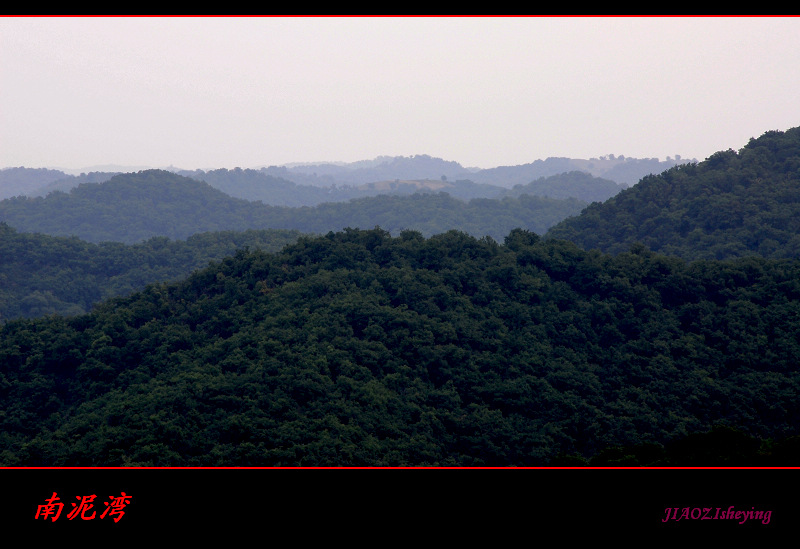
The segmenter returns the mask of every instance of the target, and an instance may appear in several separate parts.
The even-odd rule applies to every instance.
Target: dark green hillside
[[[406,196],[383,195],[353,200],[344,204],[324,203],[312,209],[302,209],[295,215],[302,216],[304,222],[295,226],[304,232],[321,234],[350,226],[364,228],[380,226],[394,235],[405,229],[417,230],[426,236],[443,233],[453,229],[462,231],[477,237],[488,236],[500,241],[514,228],[522,228],[540,234],[564,218],[578,214],[587,204],[576,199],[556,199],[526,195],[515,198],[491,199],[473,199],[466,202],[443,192],[435,193],[417,193]]]
[[[0,465],[159,465],[255,465],[542,465],[559,455],[592,457],[611,447],[660,445],[725,424],[751,437],[785,439],[799,433],[800,261],[755,258],[690,263],[639,249],[613,256],[584,251],[573,244],[515,229],[502,244],[453,231],[428,238],[410,230],[393,237],[379,228],[367,231],[347,230],[316,238],[304,238],[274,254],[241,251],[174,284],[150,286],[142,292],[107,302],[86,316],[11,321],[0,329]]]
[[[53,237],[42,234],[20,233],[0,222],[0,323],[19,317],[35,317],[50,314],[68,315],[86,313],[100,300],[141,290],[148,284],[179,279],[215,260],[234,254],[236,250],[246,247],[275,251],[296,240],[300,234],[296,231],[275,230],[203,233],[193,235],[184,241],[172,241],[164,237],[154,237],[140,244],[130,245],[110,242],[94,244],[72,237]]]
[[[800,127],[785,132],[771,131],[751,141],[738,152],[731,150],[719,152],[700,163],[677,166],[657,175],[651,175],[602,204],[592,204],[579,216],[567,219],[549,230],[547,237],[572,240],[588,250],[593,248],[612,253],[624,252],[638,241],[653,250],[690,259],[718,259],[754,255],[772,258],[800,257]]]

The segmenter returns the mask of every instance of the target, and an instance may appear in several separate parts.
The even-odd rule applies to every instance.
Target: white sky
[[[675,156],[703,160],[718,150],[739,149],[768,130],[784,130],[800,125],[800,17],[101,17],[0,17],[0,167],[77,169],[102,165],[173,167],[188,169],[243,168],[307,161],[354,161],[389,156],[424,154],[479,168],[522,164],[553,156],[588,158],[611,154],[643,158]]]

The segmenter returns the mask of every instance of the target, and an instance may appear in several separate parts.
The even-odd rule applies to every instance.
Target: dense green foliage
[[[199,232],[224,231],[240,231],[250,229],[291,229],[306,233],[322,234],[348,227],[370,228],[378,225],[394,233],[406,229],[418,230],[427,236],[453,229],[461,230],[479,237],[488,235],[501,240],[511,229],[520,227],[540,234],[565,217],[579,213],[586,204],[580,200],[547,198],[524,195],[500,200],[476,199],[465,202],[445,193],[398,196],[383,195],[336,203],[326,203],[313,207],[280,207],[230,197],[207,183],[161,170],[150,170],[118,175],[106,182],[81,184],[68,193],[54,192],[43,198],[18,197],[0,201],[0,220],[22,232],[38,232],[59,236],[75,236],[91,242],[114,241],[134,244],[155,236],[182,239]]]
[[[622,191],[602,204],[592,204],[579,216],[567,219],[549,230],[547,237],[569,239],[587,249],[595,248],[610,253],[621,253],[637,241],[655,251],[690,259],[720,259],[753,255],[774,258],[800,257],[800,127],[785,132],[771,131],[751,141],[737,153],[731,150],[718,152],[701,163],[681,165],[643,179],[633,187]]]
[[[88,315],[11,321],[0,329],[0,465],[336,465],[546,465],[559,456],[593,457],[610,448],[659,445],[725,424],[752,437],[783,439],[799,434],[800,261],[756,259],[689,262],[652,253],[640,246],[616,255],[585,251],[566,241],[539,238],[528,230],[511,230],[502,244],[452,231],[429,238],[410,230],[393,237],[379,228],[363,231],[350,229],[320,237],[304,237],[277,253],[243,250],[176,283],[148,286],[144,291],[107,301]]]
[[[404,230],[420,231],[426,237],[452,230],[459,230],[477,237],[489,236],[499,241],[514,228],[522,228],[540,234],[564,218],[578,214],[587,204],[576,199],[561,199],[524,195],[515,198],[458,200],[446,193],[441,192],[436,194],[418,193],[408,196],[379,196],[355,200],[342,204],[323,203],[306,214],[307,221],[295,227],[304,232],[320,234],[349,227],[366,228],[380,226],[395,236]]]
[[[513,465],[796,465],[800,452],[800,371],[800,129],[763,134],[738,152],[721,151],[703,162],[673,167],[620,192],[616,183],[594,177],[568,158],[494,170],[493,177],[521,178],[532,169],[570,167],[504,191],[478,180],[484,169],[452,183],[442,173],[440,192],[417,192],[420,181],[389,180],[360,187],[303,187],[264,170],[219,170],[182,175],[156,170],[116,175],[90,174],[80,186],[42,198],[11,198],[0,206],[0,465],[267,465]],[[428,157],[368,163],[354,169],[338,166],[307,167],[302,177],[315,183],[410,169],[459,168]],[[3,174],[31,186],[58,175],[45,171]],[[593,159],[623,171],[658,165],[611,158]]]
[[[106,298],[125,294],[144,288],[147,284],[177,280],[208,264],[211,260],[220,260],[245,247],[276,251],[297,239],[299,235],[298,231],[278,230],[202,233],[196,234],[183,241],[172,241],[165,237],[154,237],[140,244],[129,245],[111,242],[92,244],[74,237],[53,237],[42,234],[20,233],[0,222],[0,322],[19,317],[32,317],[54,314],[70,315],[88,312],[94,304]]]

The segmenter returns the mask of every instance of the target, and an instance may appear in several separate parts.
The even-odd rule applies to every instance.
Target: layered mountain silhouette
[[[441,189],[463,198],[492,198],[505,189],[568,172],[579,172],[616,182],[623,188],[631,185],[647,174],[658,173],[677,164],[688,162],[678,156],[662,161],[658,159],[639,159],[610,155],[591,159],[549,158],[518,166],[503,166],[487,169],[465,168],[458,163],[424,155],[409,157],[379,157],[373,160],[348,163],[303,164],[246,169],[188,170],[170,167],[162,169],[204,181],[233,197],[262,201],[266,204],[285,206],[310,206],[324,202],[345,200],[395,192],[389,185],[395,184],[403,194],[425,186],[430,190]],[[82,183],[106,181],[117,174],[141,171],[109,166],[73,176],[60,170],[17,167],[0,169],[0,199],[18,196],[43,196],[55,190],[66,191]],[[458,193],[467,185],[473,186],[466,195]],[[454,181],[462,182],[459,188],[454,188]]]
[[[562,219],[579,213],[588,203],[576,198],[555,198],[526,194],[524,189],[517,189],[495,199],[459,199],[446,192],[418,189],[412,194],[382,194],[340,202],[326,202],[313,207],[274,206],[229,196],[203,181],[162,170],[148,170],[135,173],[119,174],[102,183],[84,183],[67,192],[53,192],[44,197],[17,197],[0,201],[0,220],[21,232],[39,232],[56,236],[75,236],[93,242],[112,241],[135,243],[155,236],[182,239],[199,232],[257,229],[292,229],[307,233],[324,233],[350,227],[366,228],[380,226],[394,233],[406,229],[418,230],[427,236],[453,229],[462,230],[477,236],[490,236],[500,240],[516,226],[541,234]],[[564,174],[562,195],[586,194],[587,184],[601,192],[615,192],[617,185],[585,174]],[[546,194],[553,194],[552,187],[558,187],[563,176],[553,176],[553,181],[538,183]],[[244,170],[231,176],[264,178],[256,172],[247,174]]]
[[[299,207],[277,206],[230,196],[204,180],[160,169],[121,174],[42,197],[16,197],[0,201],[0,235],[4,241],[0,292],[22,317],[0,321],[0,466],[520,466],[558,464],[719,466],[797,466],[800,376],[796,364],[800,351],[800,256],[800,129],[766,132],[737,151],[720,151],[702,162],[671,166],[603,199],[618,183],[575,169],[502,186],[494,198],[459,198],[442,190],[450,185],[466,193],[487,190],[475,179],[423,176],[395,181],[395,193]],[[212,259],[210,248],[234,250],[186,275],[174,271],[177,263]],[[257,170],[229,170],[214,175],[232,181],[275,177]],[[136,290],[146,272],[163,274],[165,279]],[[308,177],[340,177],[334,168]],[[97,303],[91,285],[106,284]],[[238,235],[249,228],[253,250]],[[125,244],[89,244],[84,240],[130,242]],[[108,298],[108,292],[125,287],[124,296]],[[379,190],[392,178],[368,182]],[[575,193],[600,193],[582,200]]]

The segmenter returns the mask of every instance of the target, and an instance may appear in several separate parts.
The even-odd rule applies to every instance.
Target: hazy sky
[[[247,168],[307,161],[354,161],[384,156],[426,154],[478,168],[522,164],[553,156],[588,158],[611,154],[645,158],[675,156],[702,160],[719,150],[739,149],[768,130],[784,130],[800,125],[800,17],[120,17],[0,17],[0,167],[80,169],[108,164],[192,169]]]

